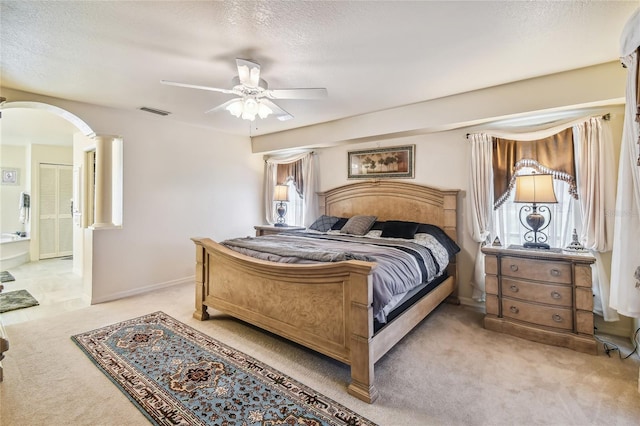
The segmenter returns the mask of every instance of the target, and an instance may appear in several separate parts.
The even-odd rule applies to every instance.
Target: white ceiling
[[[265,134],[399,106],[529,78],[617,60],[621,31],[640,1],[450,1],[307,1],[303,2],[207,1],[74,1],[0,1],[1,86],[60,98],[124,109],[137,114],[148,114],[135,110],[144,106],[172,112],[165,120],[176,120],[241,135]],[[204,115],[206,111],[232,97],[221,93],[161,85],[160,79],[231,89],[236,57],[254,60],[262,65],[262,75],[271,88],[327,87],[329,96],[322,100],[280,100],[275,102],[296,118],[283,123],[272,117],[251,123],[231,116],[225,111]],[[16,131],[8,120],[3,120],[3,135]]]

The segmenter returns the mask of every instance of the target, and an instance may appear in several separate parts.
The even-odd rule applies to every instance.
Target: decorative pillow
[[[419,224],[415,222],[401,221],[386,221],[383,226],[381,237],[386,238],[394,238],[409,239],[413,239],[418,229]]]
[[[428,234],[432,235],[434,237],[445,247],[451,258],[461,250],[455,241],[447,235],[443,229],[435,225],[429,224],[420,224],[417,232],[416,237],[421,233]]]
[[[375,221],[370,231],[382,231],[385,223],[384,221]]]
[[[356,235],[365,235],[370,229],[378,217],[375,216],[357,215],[348,219],[347,223],[341,228],[341,233]]]
[[[365,234],[364,237],[371,238],[380,238],[381,236],[382,231],[380,230],[374,230],[373,228]]]
[[[341,230],[343,226],[347,223],[348,219],[349,218],[339,218],[339,219],[336,223],[332,225],[331,230]]]
[[[337,221],[338,223],[339,218],[334,216],[321,215],[313,224],[309,226],[309,229],[318,231],[322,232],[326,232],[332,229],[332,227]]]

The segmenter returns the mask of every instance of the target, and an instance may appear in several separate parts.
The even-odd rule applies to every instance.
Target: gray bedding
[[[233,250],[252,257],[275,262],[288,263],[302,263],[331,262],[347,260],[361,260],[377,262],[372,275],[374,299],[373,308],[375,317],[381,322],[386,322],[383,309],[395,296],[406,292],[418,285],[430,281],[443,273],[449,261],[449,255],[444,247],[434,238],[427,238],[420,241],[383,238],[372,238],[299,232],[256,237],[238,238],[224,241],[220,243]]]

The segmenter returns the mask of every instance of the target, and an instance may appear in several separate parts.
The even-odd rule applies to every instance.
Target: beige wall
[[[88,265],[85,258],[85,273],[91,275],[93,303],[97,303],[183,282],[193,282],[195,249],[190,237],[208,236],[218,240],[253,233],[253,224],[262,223],[262,188],[263,164],[262,155],[252,154],[249,138],[223,134],[209,129],[197,128],[137,111],[124,111],[57,99],[3,88],[2,93],[10,102],[26,101],[43,103],[61,108],[79,117],[97,134],[119,135],[123,138],[124,160],[124,193],[123,208],[124,226],[120,229],[90,231],[83,239],[93,253],[93,263]]]
[[[18,146],[13,146],[2,143],[0,146],[0,167],[4,168],[17,169],[19,174],[17,185],[7,184],[0,185],[0,200],[2,208],[0,214],[0,233],[26,232],[30,230],[26,226],[19,221],[19,199],[21,191],[27,191],[30,179],[28,178],[29,172],[26,147]]]

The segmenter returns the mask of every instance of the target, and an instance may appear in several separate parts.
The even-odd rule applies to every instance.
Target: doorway
[[[73,183],[73,169],[71,165],[57,164],[40,164],[39,171],[39,223],[38,227],[39,235],[39,259],[72,256],[73,252],[73,215],[72,211]]]

